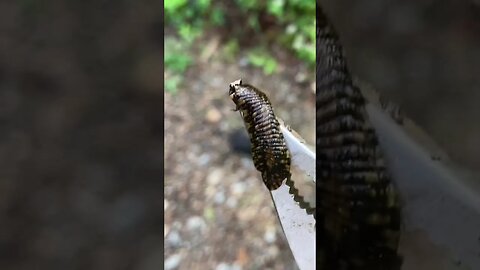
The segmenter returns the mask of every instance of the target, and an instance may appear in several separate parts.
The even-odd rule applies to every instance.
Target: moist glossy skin
[[[286,146],[283,135],[280,129],[280,125],[275,116],[271,105],[266,95],[255,87],[247,84],[242,84],[241,79],[230,84],[229,93],[230,97],[236,105],[236,110],[240,111],[242,117],[249,135],[252,146],[252,155],[254,164],[256,169],[261,172],[263,181],[269,190],[274,190],[281,186],[283,180],[290,177],[290,154]]]
[[[317,231],[320,237],[319,246],[322,256],[320,261],[321,269],[356,270],[396,270],[401,268],[401,258],[397,254],[400,226],[400,208],[397,192],[385,167],[383,156],[379,147],[376,134],[369,122],[365,109],[365,101],[359,90],[353,83],[344,58],[343,51],[334,30],[323,13],[319,4],[317,4],[317,123],[316,135],[317,139],[317,171],[320,175],[317,184]]]

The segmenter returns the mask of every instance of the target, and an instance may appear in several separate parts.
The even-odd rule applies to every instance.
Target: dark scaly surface
[[[281,186],[282,182],[285,178],[290,179],[290,153],[287,147],[278,121],[275,116],[270,102],[265,94],[256,88],[247,84],[243,84],[240,80],[230,84],[229,94],[242,116],[248,132],[252,146],[252,155],[254,164],[256,169],[261,172],[263,181],[269,190],[274,190]]]
[[[401,259],[397,253],[400,225],[400,208],[397,194],[384,165],[384,160],[374,131],[368,121],[364,107],[365,101],[359,90],[353,83],[337,35],[325,16],[317,0],[317,90],[316,95],[317,123],[317,171],[319,175],[317,185],[318,222],[317,229],[320,239],[318,244],[321,256],[318,261],[323,269],[342,270],[381,270],[400,269]]]

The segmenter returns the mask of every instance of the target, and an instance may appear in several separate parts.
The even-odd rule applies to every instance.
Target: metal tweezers
[[[277,189],[270,192],[284,233],[297,264],[300,270],[306,270],[315,269],[316,263],[316,237],[315,220],[313,215],[307,214],[306,210],[301,208],[299,203],[290,192],[290,187],[284,184]],[[281,124],[281,129],[285,139],[288,148],[291,154],[291,165],[296,167],[308,177],[304,178],[315,182],[315,176],[316,156],[314,151],[299,138],[287,127]]]

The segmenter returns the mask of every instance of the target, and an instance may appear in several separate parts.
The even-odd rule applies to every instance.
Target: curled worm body
[[[242,84],[241,79],[230,84],[229,90],[229,94],[231,98],[236,105],[236,110],[240,111],[252,144],[252,155],[254,164],[256,169],[261,172],[263,181],[269,190],[274,190],[281,186],[283,180],[290,178],[290,154],[287,147],[278,121],[275,116],[270,102],[265,94],[253,86],[246,84]]]

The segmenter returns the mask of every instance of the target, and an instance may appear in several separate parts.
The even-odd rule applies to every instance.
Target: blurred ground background
[[[161,78],[162,45],[162,25],[161,6],[154,7],[145,1],[1,1],[0,6],[0,270],[60,269],[163,269],[163,246],[161,205],[163,169],[162,124],[163,82]]]
[[[228,83],[239,78],[260,87],[270,96],[278,114],[310,141],[314,141],[314,108],[313,75],[308,52],[308,35],[303,36],[301,9],[289,9],[280,16],[279,10],[263,1],[240,1],[225,3],[205,1],[188,11],[181,4],[169,6],[173,14],[180,15],[169,19],[166,14],[165,44],[165,207],[165,269],[294,269],[293,261],[275,216],[269,196],[252,164],[240,116],[231,110],[234,106],[227,96]],[[478,2],[466,0],[425,1],[323,0],[324,9],[334,23],[344,44],[353,73],[401,106],[405,113],[425,128],[440,145],[459,163],[471,170],[478,170],[480,163],[479,141],[480,127],[477,120],[480,115],[480,80],[477,75],[480,68],[480,14]],[[285,8],[289,5],[301,5],[309,1],[270,1]],[[208,23],[195,26],[194,14]]]

